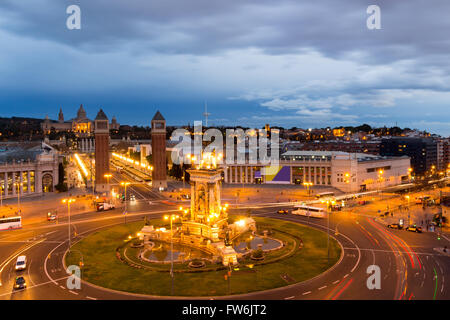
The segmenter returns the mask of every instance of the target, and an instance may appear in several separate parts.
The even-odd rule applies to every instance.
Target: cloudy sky
[[[159,108],[170,125],[179,125],[201,119],[206,100],[210,114],[209,125],[232,125],[261,126],[265,124],[307,128],[368,123],[376,126],[391,125],[423,129],[450,136],[450,0],[377,1],[373,0],[273,0],[15,0],[0,0],[0,116],[29,116],[43,118],[46,114],[55,119],[61,106],[67,119],[75,116],[78,106],[82,103],[91,118],[101,106],[110,118],[115,115],[120,123],[148,125],[155,111]],[[73,3],[81,7],[81,30],[71,30],[66,27],[67,7]],[[381,30],[368,30],[366,7],[375,3],[381,7]]]

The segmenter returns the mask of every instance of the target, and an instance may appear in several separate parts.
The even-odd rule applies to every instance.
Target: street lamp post
[[[17,186],[17,190],[18,202],[18,213],[20,214],[21,211],[20,206],[20,183],[18,182],[13,183]]]
[[[330,212],[331,214],[330,205],[332,202],[331,203],[328,199],[327,202],[327,260],[329,265],[330,259],[330,247],[329,245],[330,241]]]
[[[127,186],[131,183],[129,182],[121,182],[121,185],[124,186],[125,190],[124,193],[125,191],[125,209],[123,215],[124,213],[124,217],[125,223],[126,225],[126,221],[127,207]]]
[[[71,198],[67,198],[62,200],[63,203],[67,203],[68,209],[68,249],[70,252],[71,242],[71,228],[70,211],[70,204],[76,201],[75,199]]]
[[[4,188],[4,184],[3,182],[0,186],[0,207],[4,206],[3,205],[3,196]]]
[[[405,197],[408,201],[408,208],[407,206],[408,214],[408,227],[410,224],[410,197],[411,196],[407,195]]]
[[[110,193],[110,181],[109,183],[111,176],[112,178],[112,174],[108,173],[109,174],[104,174],[104,176],[107,180],[108,192],[108,196]]]
[[[307,194],[310,195],[310,186],[314,185],[313,184],[312,182],[304,182],[303,185],[307,187]]]
[[[170,215],[168,215],[164,216],[165,221],[166,220],[170,219],[170,223],[171,241],[171,267],[170,271],[171,281],[171,295],[173,295],[174,291],[174,284],[173,265],[173,220],[177,219],[180,217],[178,215],[172,214]],[[182,208],[179,209],[182,210]]]

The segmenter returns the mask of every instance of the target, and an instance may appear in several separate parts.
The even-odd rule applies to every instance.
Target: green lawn
[[[251,269],[245,266],[239,266],[239,271],[233,271],[229,281],[224,280],[225,270],[191,273],[174,273],[174,295],[181,296],[202,296],[235,294],[269,289],[309,279],[323,272],[337,262],[340,256],[340,247],[334,239],[330,238],[330,265],[327,264],[327,237],[325,233],[295,223],[272,219],[256,217],[257,225],[273,229],[275,239],[278,230],[302,239],[304,247],[288,257],[276,262],[255,266]],[[125,225],[118,225],[92,234],[73,246],[74,251],[66,257],[66,264],[79,264],[80,254],[74,250],[80,250],[83,254],[84,266],[82,273],[82,279],[100,286],[118,290],[144,294],[167,296],[171,294],[171,279],[169,273],[150,270],[133,268],[119,261],[116,256],[116,248],[123,244],[129,235],[134,235],[143,227],[143,222],[136,222]],[[274,251],[266,260],[280,256],[280,252]],[[290,282],[283,280],[282,275],[286,275]],[[157,225],[163,223],[156,220]],[[278,232],[281,239],[283,233]]]

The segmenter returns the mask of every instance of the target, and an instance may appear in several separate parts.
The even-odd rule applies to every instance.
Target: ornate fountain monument
[[[256,231],[255,221],[250,218],[243,219],[229,225],[228,222],[227,205],[221,206],[221,192],[222,170],[217,167],[217,162],[221,159],[222,155],[216,156],[212,153],[204,153],[200,163],[195,169],[189,169],[191,188],[191,201],[190,210],[182,210],[181,226],[172,231],[161,228],[156,229],[152,226],[145,226],[141,231],[142,238],[145,240],[151,240],[172,241],[176,243],[196,248],[209,253],[213,255],[213,260],[217,260],[221,261],[223,265],[234,265],[238,263],[238,254],[232,246],[230,240],[249,230]]]

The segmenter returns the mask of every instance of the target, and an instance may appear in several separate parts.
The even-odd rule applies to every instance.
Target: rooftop
[[[0,164],[15,162],[24,162],[29,160],[31,161],[35,161],[38,155],[45,154],[50,154],[54,149],[48,145],[44,143],[38,142],[26,143],[28,142],[23,142],[19,143],[0,143]]]
[[[351,159],[351,158],[355,159],[356,158],[358,162],[380,160],[385,160],[395,158],[400,158],[398,157],[391,157],[375,155],[363,153],[351,153],[339,151],[310,151],[296,150],[292,150],[281,154],[281,157],[310,158],[326,158],[330,159],[334,157],[337,157],[341,159],[345,159],[346,158]]]
[[[152,120],[164,120],[165,122],[165,119],[162,115],[159,110],[158,110],[154,116]]]
[[[96,120],[108,120],[107,116],[106,115],[102,109],[100,109],[95,119]]]

